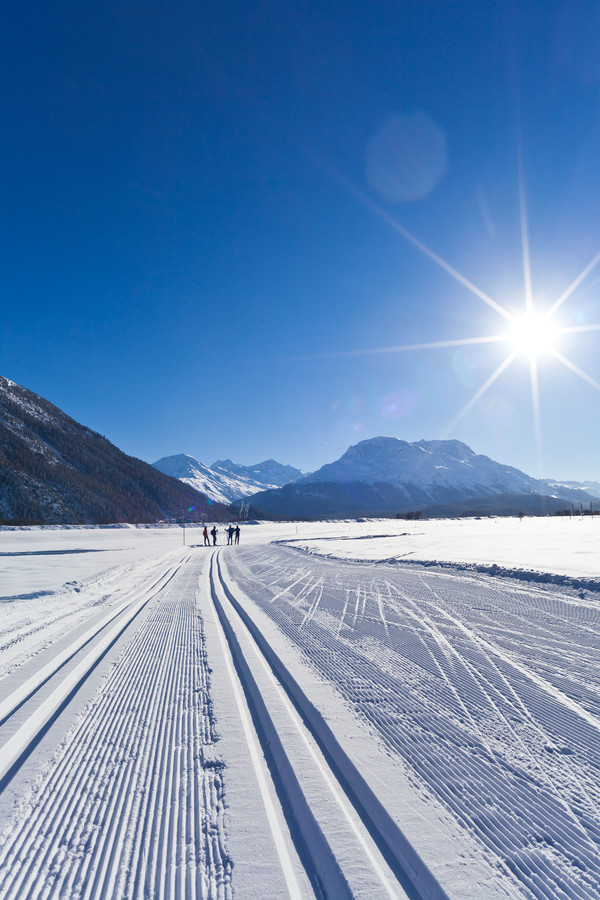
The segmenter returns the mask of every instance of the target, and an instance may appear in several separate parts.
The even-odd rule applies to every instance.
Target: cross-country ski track
[[[600,890],[600,596],[566,587],[416,565],[343,561],[312,555],[293,547],[256,540],[239,547],[165,547],[98,571],[65,590],[2,600],[0,628],[0,898],[305,898],[410,898],[416,900],[479,898],[599,898]]]

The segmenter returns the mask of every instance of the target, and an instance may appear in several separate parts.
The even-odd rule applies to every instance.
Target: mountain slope
[[[218,461],[210,467],[186,454],[179,454],[159,459],[152,465],[160,471],[177,478],[205,494],[215,502],[228,503],[251,496],[257,492],[282,486],[301,477],[302,472],[290,466],[285,466],[274,460],[268,460],[253,466],[244,466],[234,463],[230,460]]]
[[[557,492],[559,496],[566,496],[566,491],[571,491],[572,495],[572,499],[577,503],[580,498],[584,503],[586,499],[582,494],[587,494],[596,499],[600,499],[600,482],[594,481],[579,482],[575,481],[566,481],[558,482],[554,480],[547,480],[551,487]]]
[[[189,518],[201,518],[209,512],[210,519],[228,518],[225,508],[210,505],[206,498],[188,486],[155,470],[152,466],[123,453],[105,438],[78,423],[52,404],[30,391],[0,376],[0,520],[6,523],[25,521],[47,524],[135,522],[146,523],[180,515],[182,510],[190,510]]]
[[[279,490],[259,493],[253,497],[253,504],[266,513],[281,516],[316,518],[323,516],[387,515],[417,509],[443,509],[447,515],[464,507],[465,501],[486,499],[486,503],[466,505],[474,508],[490,510],[503,509],[530,511],[543,509],[553,512],[565,505],[563,501],[591,499],[584,493],[568,488],[560,490],[546,482],[534,478],[513,467],[503,465],[475,452],[460,441],[422,441],[410,443],[393,438],[377,437],[351,446],[341,458],[296,482]],[[548,498],[542,503],[538,500],[542,496]]]
[[[294,482],[302,478],[302,471],[292,466],[282,464],[273,459],[266,460],[251,466],[244,466],[228,460],[217,460],[211,467],[214,471],[226,473],[247,479],[259,489],[268,489],[282,487],[289,483]]]
[[[477,496],[502,492],[539,493],[539,481],[516,469],[498,463],[486,456],[475,454],[473,450],[459,441],[422,441],[411,443],[393,438],[378,437],[352,445],[340,459],[307,476],[306,481],[385,483],[404,489],[416,484],[433,501],[439,499],[441,492],[450,491],[454,494]]]

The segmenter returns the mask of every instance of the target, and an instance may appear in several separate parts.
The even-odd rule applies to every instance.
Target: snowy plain
[[[200,528],[155,527],[2,529],[0,539],[0,897],[309,897],[594,898],[600,894],[600,520],[549,518],[407,521],[387,520],[242,525],[240,546],[227,547],[221,525],[217,548],[204,548]]]
[[[344,560],[462,563],[490,567],[495,566],[524,573],[529,571],[581,579],[600,580],[600,515],[564,517],[500,517],[417,520],[370,520],[348,523],[344,534],[344,524],[322,523],[312,534],[308,525],[298,524],[297,543],[309,552]]]

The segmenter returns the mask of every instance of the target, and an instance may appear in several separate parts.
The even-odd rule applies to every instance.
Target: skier
[[[237,524],[235,530],[235,545],[239,544],[240,534],[240,529],[239,524]]]
[[[229,545],[233,544],[234,527],[231,524],[228,528],[228,537],[227,544]]]
[[[216,544],[217,538],[217,530],[215,525],[211,530],[211,534],[213,539],[213,546],[217,545]]]
[[[207,526],[205,524],[203,531],[204,546],[207,546],[206,545],[210,546],[210,542],[209,537]]]

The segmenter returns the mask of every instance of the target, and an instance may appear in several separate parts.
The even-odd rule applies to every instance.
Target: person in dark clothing
[[[213,546],[217,545],[216,544],[217,538],[217,530],[215,525],[211,530],[211,534],[213,539]]]
[[[239,544],[240,534],[240,529],[239,525],[236,525],[235,532],[235,545]]]
[[[209,545],[210,547],[210,543],[209,536],[207,526],[204,526],[203,532],[204,546]]]
[[[233,544],[234,528],[231,524],[227,529],[228,534],[228,538],[227,543],[229,545]]]

